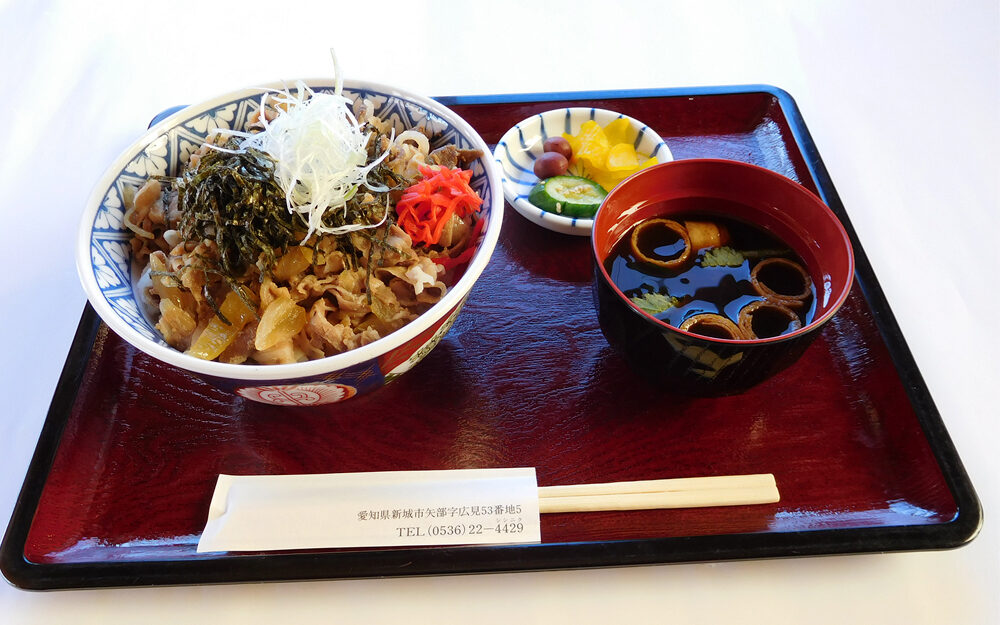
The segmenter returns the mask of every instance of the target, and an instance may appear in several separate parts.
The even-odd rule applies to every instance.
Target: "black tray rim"
[[[798,107],[791,94],[770,84],[452,96],[434,98],[445,106],[479,104],[532,103],[601,99],[696,97],[762,93],[771,95],[779,104],[822,199],[838,214],[855,247],[856,276],[957,508],[956,516],[945,523],[784,532],[769,532],[623,540],[516,545],[414,548],[345,552],[311,552],[256,555],[224,554],[204,558],[57,564],[30,562],[23,556],[28,534],[101,323],[88,302],[85,306],[0,548],[0,570],[10,583],[24,590],[36,590],[364,578],[530,571],[849,554],[952,549],[966,545],[978,535],[984,519],[980,501],[910,351]],[[185,107],[178,105],[156,115],[150,125]]]

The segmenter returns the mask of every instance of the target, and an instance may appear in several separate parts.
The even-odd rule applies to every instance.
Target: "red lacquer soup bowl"
[[[799,184],[770,170],[731,160],[691,159],[666,163],[643,170],[623,182],[608,195],[596,216],[591,242],[595,266],[594,296],[601,329],[611,345],[624,355],[636,372],[671,391],[699,395],[721,395],[741,392],[794,364],[824,324],[830,320],[844,302],[853,284],[854,258],[849,237],[835,214],[815,195]],[[675,229],[688,266],[711,265],[698,252],[697,223],[720,224],[725,238],[735,226],[774,242],[802,278],[792,292],[805,287],[808,294],[793,304],[787,298],[786,287],[764,285],[763,268],[751,279],[732,278],[725,289],[742,293],[743,300],[726,303],[703,294],[719,292],[720,287],[692,290],[674,300],[677,306],[668,315],[645,304],[644,292],[670,293],[657,284],[690,284],[689,273],[681,277],[655,265],[651,281],[627,280],[621,272],[674,258],[652,250],[658,244],[641,243],[650,231]],[[763,331],[765,317],[784,314],[789,307],[799,309],[779,334]],[[745,271],[763,261],[745,260]],[[656,277],[669,274],[673,283]]]

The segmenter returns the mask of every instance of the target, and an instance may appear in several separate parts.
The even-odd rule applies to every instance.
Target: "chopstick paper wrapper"
[[[219,476],[197,551],[258,551],[333,548],[467,544],[540,543],[537,485],[534,468],[376,472],[304,475]]]
[[[197,551],[259,551],[328,548],[469,544],[540,543],[540,513],[744,505],[776,502],[780,499],[772,474],[706,477],[537,487],[534,468],[384,472],[310,475],[234,476],[220,475]]]

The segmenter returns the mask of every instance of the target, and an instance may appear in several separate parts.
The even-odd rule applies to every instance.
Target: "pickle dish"
[[[593,215],[605,196],[628,175],[648,166],[674,160],[668,146],[656,132],[642,122],[620,113],[603,109],[584,107],[570,107],[545,111],[523,120],[505,133],[494,150],[494,159],[500,168],[505,199],[519,213],[531,222],[553,231],[569,235],[590,236],[594,222]],[[593,155],[586,136],[589,130],[595,130],[605,153],[612,152],[619,159],[605,168],[591,165]],[[603,134],[604,129],[608,130],[609,141]]]

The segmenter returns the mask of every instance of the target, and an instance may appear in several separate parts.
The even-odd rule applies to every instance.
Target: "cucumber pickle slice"
[[[600,185],[586,178],[575,176],[566,175],[553,177],[542,181],[533,187],[529,195],[529,201],[536,206],[546,211],[570,217],[585,218],[593,217],[607,193]]]

